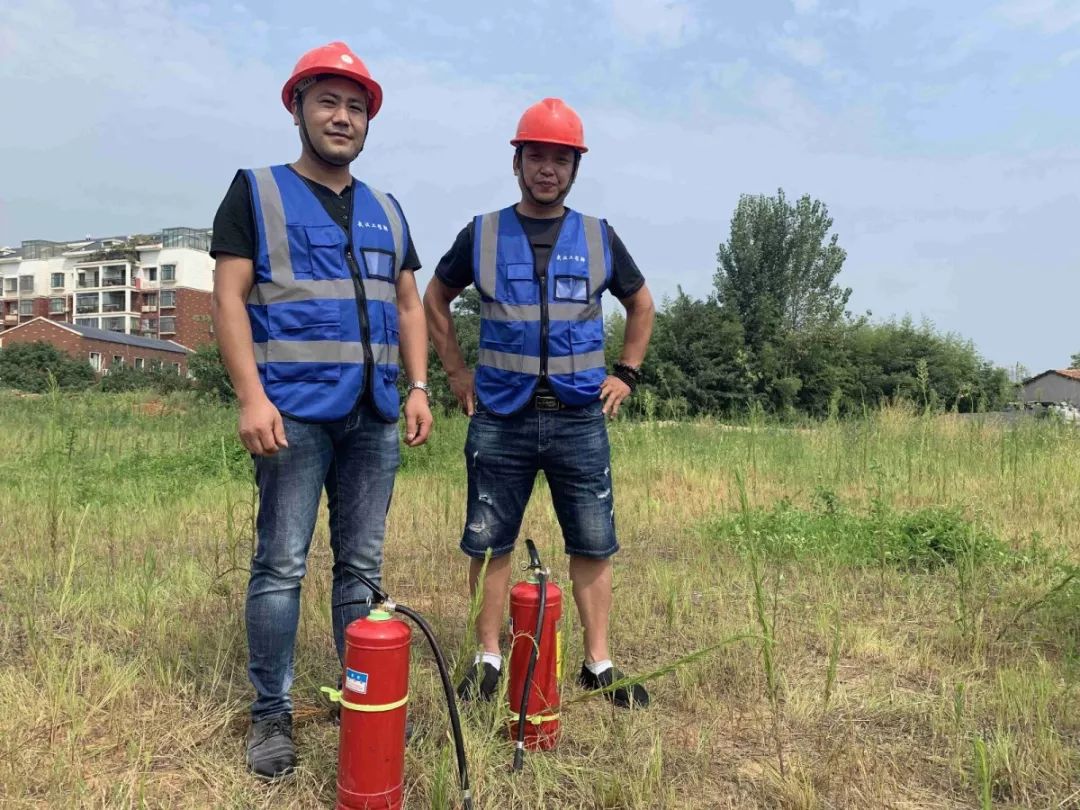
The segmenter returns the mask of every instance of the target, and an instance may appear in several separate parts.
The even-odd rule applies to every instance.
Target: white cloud
[[[1074,62],[1080,59],[1080,48],[1061,53],[1058,57],[1057,61],[1060,67],[1066,67],[1070,65]]]
[[[816,11],[819,4],[819,0],[793,0],[794,8],[797,14],[810,14]]]
[[[696,19],[687,3],[676,0],[609,0],[612,19],[617,29],[632,41],[641,44],[655,42],[670,49],[677,46],[694,33]]]
[[[996,13],[1014,25],[1021,27],[1035,27],[1049,34],[1061,33],[1080,24],[1080,4],[1073,0],[1008,0],[995,8]]]
[[[813,37],[800,37],[784,36],[775,41],[775,47],[782,53],[799,64],[809,67],[819,67],[827,60],[827,52],[821,41]]]

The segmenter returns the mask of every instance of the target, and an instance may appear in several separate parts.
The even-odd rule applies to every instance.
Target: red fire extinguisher
[[[337,810],[397,810],[402,807],[406,712],[411,631],[408,625],[382,610],[372,610],[368,615],[349,624],[345,632],[345,649],[342,690],[326,690],[341,705]]]
[[[520,770],[525,750],[548,750],[556,745],[559,735],[559,721],[561,666],[561,639],[558,627],[562,612],[562,594],[560,588],[548,579],[549,571],[542,566],[534,543],[530,538],[526,542],[530,558],[530,577],[511,588],[510,605],[512,644],[510,656],[508,694],[513,718],[509,730],[516,743],[513,769]]]
[[[445,695],[456,755],[462,810],[473,810],[463,736],[448,664],[429,624],[415,611],[392,600],[379,584],[358,572],[353,572],[380,603],[380,607],[346,626],[342,689],[322,688],[341,707],[338,774],[337,810],[398,810],[402,805],[411,631],[407,624],[392,617],[399,612],[418,626],[430,645],[439,673]],[[369,599],[350,599],[332,605],[334,610],[350,605],[370,604]]]

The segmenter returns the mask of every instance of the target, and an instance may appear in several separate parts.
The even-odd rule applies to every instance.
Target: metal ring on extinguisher
[[[409,695],[407,694],[399,700],[393,702],[382,704],[358,704],[352,703],[344,699],[341,690],[330,688],[332,687],[321,687],[321,691],[326,694],[331,702],[338,703],[345,709],[362,712],[375,713],[390,711],[399,708],[408,702]]]

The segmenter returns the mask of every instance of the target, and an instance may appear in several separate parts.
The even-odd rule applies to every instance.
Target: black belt
[[[559,400],[554,394],[536,394],[531,399],[529,405],[532,409],[539,411],[558,411],[571,408]]]

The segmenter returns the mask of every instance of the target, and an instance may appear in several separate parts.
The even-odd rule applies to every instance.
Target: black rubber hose
[[[524,741],[528,702],[530,696],[535,667],[538,658],[546,606],[546,592],[547,576],[541,565],[535,545],[530,538],[526,542],[530,558],[530,567],[537,571],[539,591],[539,607],[532,647],[526,673],[518,718],[517,740],[514,755],[512,770],[516,772],[522,770],[524,755]]]
[[[424,619],[411,609],[399,604],[395,604],[395,610],[406,616],[419,626],[428,641],[436,660],[443,686],[450,718],[457,758],[459,784],[461,789],[463,809],[469,810],[473,808],[464,744],[455,693],[451,682],[449,670],[444,656],[436,641],[433,631]]]

